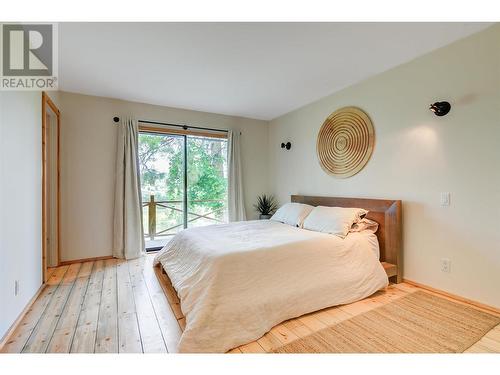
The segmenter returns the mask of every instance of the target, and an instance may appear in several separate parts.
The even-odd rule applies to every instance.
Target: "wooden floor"
[[[185,322],[177,297],[167,279],[152,267],[153,254],[140,259],[131,261],[112,260],[78,263],[52,269],[48,283],[3,348],[3,352],[22,353],[158,353],[177,352],[179,339]],[[229,353],[263,353],[316,331],[392,301],[419,289],[408,284],[393,285],[365,300],[350,304],[323,310],[281,323],[258,340],[235,349]],[[500,352],[500,326],[497,326],[466,352]]]

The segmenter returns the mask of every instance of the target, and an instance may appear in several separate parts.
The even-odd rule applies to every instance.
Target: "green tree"
[[[142,197],[143,201],[149,200],[149,195],[155,195],[155,200],[166,200],[177,199],[180,197],[168,197],[165,190],[165,185],[167,176],[165,162],[170,162],[170,159],[182,153],[182,144],[180,138],[157,135],[144,133],[140,133],[139,138],[139,162],[141,178]]]
[[[197,213],[201,208],[204,214],[209,210],[215,213],[216,217],[222,220],[223,210],[226,206],[227,196],[227,178],[225,175],[225,169],[227,157],[227,141],[218,139],[210,139],[199,137],[190,137],[187,142],[188,146],[188,196],[189,210],[195,210]]]

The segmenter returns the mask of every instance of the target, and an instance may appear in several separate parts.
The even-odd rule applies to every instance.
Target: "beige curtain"
[[[244,202],[240,150],[240,131],[228,131],[228,214],[230,222],[237,221],[242,221],[246,220],[246,216]]]
[[[138,126],[137,121],[126,117],[118,126],[118,137],[115,178],[114,224],[113,247],[113,256],[117,258],[133,259],[139,257],[144,253],[145,247],[142,220],[142,206],[140,188],[140,180],[138,156]]]

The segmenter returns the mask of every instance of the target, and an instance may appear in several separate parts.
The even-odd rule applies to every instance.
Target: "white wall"
[[[257,217],[252,206],[258,194],[266,193],[268,189],[267,177],[268,123],[263,121],[151,105],[106,98],[89,96],[63,92],[58,92],[54,98],[61,112],[61,261],[111,255],[112,249],[112,224],[116,136],[117,127],[111,119],[115,116],[133,115],[138,119],[190,124],[196,126],[238,130],[242,132],[242,160],[247,214],[249,218]]]
[[[0,92],[0,338],[2,337],[40,287],[42,282],[41,246],[41,93],[25,92]],[[19,280],[20,288],[18,296],[14,295],[14,280]]]
[[[270,188],[282,202],[288,201],[291,194],[403,199],[404,233],[404,277],[425,284],[500,308],[500,227],[498,217],[500,211],[500,29],[497,25],[482,32],[374,77],[271,121],[269,130]],[[374,153],[364,170],[352,178],[337,179],[324,173],[316,158],[316,139],[320,126],[329,114],[339,108],[348,105],[358,106],[368,113],[374,123],[376,138]],[[429,104],[439,100],[450,100],[453,108],[447,117],[438,118],[428,110]],[[451,192],[451,207],[441,208],[439,204],[440,192]],[[451,259],[451,273],[440,272],[440,261],[443,257]],[[278,145],[283,141],[292,141],[291,151],[283,151]]]

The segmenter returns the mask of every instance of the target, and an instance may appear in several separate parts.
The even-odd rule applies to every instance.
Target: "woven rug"
[[[275,353],[461,353],[478,341],[490,330],[500,323],[500,317],[490,314],[466,305],[456,303],[440,297],[421,291],[417,291],[388,304],[353,317],[338,324],[324,329],[302,338],[276,349]]]

